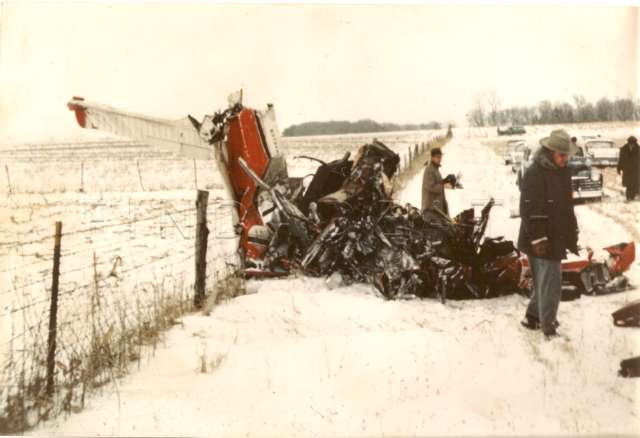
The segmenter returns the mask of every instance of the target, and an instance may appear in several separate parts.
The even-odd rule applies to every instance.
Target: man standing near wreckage
[[[439,169],[441,165],[442,155],[442,150],[436,147],[430,150],[430,160],[425,168],[423,175],[422,190],[422,211],[423,215],[430,208],[436,207],[446,214],[449,215],[447,202],[445,196],[444,186],[445,182],[442,177]]]
[[[617,172],[619,175],[622,171],[622,181],[623,185],[626,189],[626,201],[633,201],[640,190],[640,152],[636,136],[630,136],[628,139],[626,144],[621,148],[617,168]]]
[[[577,254],[578,228],[572,198],[571,174],[567,167],[567,160],[578,150],[565,130],[553,130],[549,136],[540,141],[541,146],[535,153],[532,164],[525,171],[521,185],[520,206],[521,221],[517,247],[527,255],[533,278],[533,285],[531,297],[522,325],[530,329],[540,328],[547,338],[555,336],[558,323],[556,318],[562,290],[561,260],[566,258],[567,250]]]

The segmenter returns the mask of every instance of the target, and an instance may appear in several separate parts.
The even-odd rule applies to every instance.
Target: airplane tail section
[[[66,104],[70,111],[74,111],[77,123],[83,128],[90,129],[97,129],[121,136],[130,138],[174,153],[187,158],[200,159],[213,159],[213,148],[200,137],[197,130],[188,118],[173,120],[158,118],[124,111],[105,105],[87,101],[80,97],[75,97]]]

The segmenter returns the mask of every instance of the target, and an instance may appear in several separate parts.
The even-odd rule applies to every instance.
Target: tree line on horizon
[[[346,121],[317,121],[307,122],[287,127],[283,132],[283,136],[329,135],[336,134],[368,133],[377,132],[404,131],[414,130],[441,129],[442,127],[441,123],[435,121],[419,124],[408,124],[380,123],[370,119],[363,119],[354,122]]]
[[[474,127],[516,125],[526,125],[549,124],[601,122],[640,120],[640,101],[635,101],[629,98],[621,98],[611,99],[604,97],[594,102],[589,102],[583,96],[575,95],[572,103],[564,101],[551,102],[550,100],[543,100],[536,105],[528,106],[514,106],[503,108],[497,95],[494,91],[476,95],[474,107],[466,115],[469,125]]]

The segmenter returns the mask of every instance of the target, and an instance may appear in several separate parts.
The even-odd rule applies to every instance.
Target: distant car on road
[[[601,201],[603,194],[603,174],[593,166],[591,160],[586,154],[583,146],[578,146],[578,152],[569,159],[567,166],[571,172],[573,195],[574,201],[582,199],[596,201]],[[542,146],[537,145],[534,147],[527,145],[523,152],[523,158],[520,167],[517,172],[516,184],[520,186],[522,180],[522,176],[526,170],[531,165],[537,149]]]
[[[619,154],[620,149],[616,145],[613,140],[605,138],[597,137],[589,139],[583,141],[583,146],[593,165],[602,167],[609,166],[616,166],[618,162]]]
[[[500,129],[500,127],[497,127],[497,134],[500,135],[519,135],[526,134],[526,131],[524,127],[517,125],[513,125],[509,127],[504,129]]]
[[[513,159],[512,155],[518,145],[525,145],[525,139],[513,139],[507,141],[503,157],[506,166],[512,163]]]

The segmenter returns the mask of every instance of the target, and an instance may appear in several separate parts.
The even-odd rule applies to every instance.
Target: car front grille
[[[572,179],[572,186],[573,190],[601,190],[602,188],[600,181],[580,178],[581,179]]]

